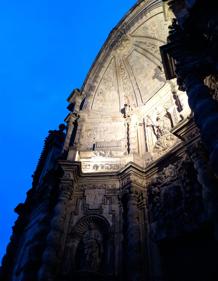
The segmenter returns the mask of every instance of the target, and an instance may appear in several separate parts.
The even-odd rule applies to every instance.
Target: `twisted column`
[[[169,64],[166,71],[167,75],[170,79],[176,76],[178,84],[181,90],[186,90],[190,107],[194,114],[195,121],[199,129],[203,141],[209,153],[211,167],[218,176],[218,104],[213,98],[208,87],[204,83],[205,78],[210,75],[217,73],[217,46],[218,48],[217,31],[218,24],[217,15],[217,2],[208,3],[203,1],[198,1],[199,5],[195,6],[195,16],[192,15],[191,9],[194,3],[187,8],[187,3],[183,1],[184,9],[178,4],[178,1],[172,1],[164,0],[169,2],[170,7],[176,16],[176,20],[174,19],[170,28],[168,39],[169,44],[165,45],[168,49],[168,54],[174,61],[174,66],[170,69]],[[168,61],[165,53],[165,62]]]
[[[209,168],[204,158],[203,152],[201,147],[197,146],[198,147],[193,147],[189,150],[189,154],[192,160],[197,173],[197,177],[199,182],[202,186],[202,193],[205,209],[210,220],[213,222],[214,226],[214,235],[217,240],[218,240],[218,224],[217,220],[218,212],[218,191],[217,189],[218,181],[215,177],[211,170]]]
[[[187,76],[184,80],[189,101],[190,107],[194,113],[195,122],[199,128],[203,142],[204,142],[208,150],[210,157],[210,162],[211,166],[217,175],[218,173],[218,105],[216,101],[212,97],[210,94],[210,91],[208,87],[204,85],[203,81],[195,75],[193,74]]]
[[[47,237],[46,247],[43,254],[42,261],[42,265],[39,271],[38,278],[39,281],[52,281],[56,280],[57,273],[59,268],[61,255],[61,248],[64,228],[65,228],[67,205],[72,193],[73,189],[73,184],[71,180],[63,179],[59,186],[59,193],[56,205],[54,209],[53,216],[50,225],[50,231]]]

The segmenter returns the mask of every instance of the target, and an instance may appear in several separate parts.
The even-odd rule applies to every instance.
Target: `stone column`
[[[190,107],[194,114],[194,119],[199,129],[203,141],[206,146],[209,153],[211,166],[217,176],[218,174],[218,113],[217,102],[213,98],[208,87],[204,84],[204,80],[207,76],[217,73],[217,50],[218,46],[217,33],[218,24],[217,17],[217,4],[215,0],[208,3],[203,1],[198,1],[199,5],[195,7],[195,11],[192,15],[192,8],[195,1],[180,1],[180,5],[176,0],[170,1],[166,0],[176,17],[173,21],[169,34],[167,46],[168,50],[164,57],[171,57],[174,61],[166,59],[163,60],[167,70],[167,76],[170,80],[176,76],[178,84],[181,90],[186,90]],[[164,62],[168,61],[168,65]]]
[[[74,123],[77,119],[78,118],[75,114],[71,114],[68,118],[67,123],[68,123],[67,128],[67,133],[64,144],[63,149],[63,153],[67,151],[68,151],[70,144],[71,139],[74,127]]]
[[[216,174],[218,174],[218,115],[218,111],[217,102],[213,99],[211,95],[208,87],[204,85],[203,81],[195,75],[193,74],[187,76],[184,80],[189,101],[189,104],[194,113],[195,121],[200,131],[202,139],[208,150],[210,157],[210,163],[212,167]]]
[[[76,161],[77,159],[77,154],[79,150],[80,143],[80,139],[83,127],[84,121],[84,117],[81,112],[80,114],[76,120],[77,122],[76,133],[75,137],[74,142],[73,144],[70,144],[69,148],[69,152],[67,158],[67,160],[72,161]]]
[[[142,256],[140,236],[139,214],[138,205],[138,198],[139,194],[138,191],[130,187],[126,193],[125,193],[123,198],[126,211],[126,215],[125,219],[126,225],[126,233],[123,234],[126,236],[126,257],[123,258],[127,260],[126,264],[127,278],[128,281],[142,281],[143,279],[142,260]]]
[[[62,255],[64,232],[66,220],[67,208],[69,200],[73,191],[73,180],[70,175],[68,171],[63,178],[59,186],[59,193],[56,205],[53,212],[53,216],[51,220],[50,227],[50,231],[48,234],[46,241],[46,247],[43,254],[42,261],[42,265],[39,271],[38,278],[39,281],[52,281],[56,280],[56,279],[60,264]]]
[[[214,235],[217,240],[218,240],[218,224],[217,220],[218,214],[218,181],[209,167],[205,159],[204,155],[203,148],[198,146],[194,147],[194,146],[190,149],[189,150],[189,154],[193,162],[195,168],[197,172],[197,177],[199,182],[202,186],[202,193],[204,205],[208,215],[209,219],[213,222],[214,226]]]

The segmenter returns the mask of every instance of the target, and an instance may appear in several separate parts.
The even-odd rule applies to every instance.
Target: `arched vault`
[[[82,110],[79,112],[80,120],[75,143],[78,152],[77,160],[81,161],[84,172],[117,171],[131,161],[135,162],[141,166],[145,166],[152,161],[162,155],[179,141],[170,133],[171,129],[189,114],[186,96],[177,90],[174,82],[166,82],[159,49],[166,41],[169,23],[164,12],[162,1],[147,1],[137,3],[112,31],[99,53],[90,70],[80,92],[80,98],[83,102]]]

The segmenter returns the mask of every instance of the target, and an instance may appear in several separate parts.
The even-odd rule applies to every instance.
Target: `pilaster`
[[[72,113],[73,114],[70,114],[66,121],[68,125],[67,128],[67,133],[64,144],[63,149],[63,153],[68,151],[70,144],[71,139],[73,131],[75,126],[74,127],[74,123],[78,118],[78,116],[77,115]]]
[[[140,201],[140,198],[145,196],[145,180],[142,174],[138,174],[131,170],[127,172],[123,178],[123,186],[121,191],[121,195],[124,213],[123,212],[124,220],[124,235],[125,247],[124,252],[126,256],[125,260],[125,264],[126,278],[130,281],[143,280],[148,270],[147,265],[147,261],[145,256],[146,248],[147,233],[144,233],[142,229],[147,222],[145,220],[143,226],[140,222],[141,209],[139,205]],[[146,209],[145,205],[142,207]]]

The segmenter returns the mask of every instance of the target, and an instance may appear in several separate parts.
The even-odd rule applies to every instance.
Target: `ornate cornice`
[[[58,163],[60,166],[63,172],[63,175],[61,179],[62,182],[66,181],[67,183],[68,181],[77,182],[79,177],[81,173],[81,162],[73,162],[65,160],[59,160]]]

